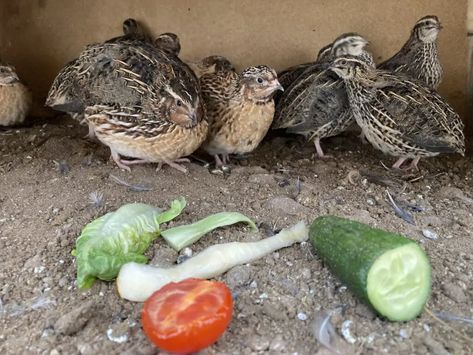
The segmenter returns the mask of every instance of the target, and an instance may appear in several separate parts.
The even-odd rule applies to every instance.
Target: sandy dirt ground
[[[391,231],[402,233],[420,243],[430,257],[433,270],[432,294],[425,312],[415,320],[403,323],[391,323],[376,316],[341,284],[321,262],[309,243],[303,243],[277,252],[250,264],[235,268],[219,278],[227,283],[235,296],[234,317],[224,336],[203,354],[324,354],[328,351],[314,337],[314,321],[329,311],[334,329],[340,338],[336,343],[345,353],[380,354],[467,354],[472,352],[473,324],[473,261],[473,158],[447,156],[420,161],[421,170],[412,175],[402,176],[386,170],[382,164],[391,165],[394,160],[361,143],[354,133],[326,140],[323,145],[333,159],[322,161],[315,157],[313,147],[300,138],[271,135],[252,156],[234,161],[231,175],[212,174],[201,162],[190,163],[188,175],[167,167],[157,173],[153,165],[133,166],[131,173],[120,170],[109,159],[109,150],[102,145],[82,139],[88,130],[67,117],[57,117],[24,127],[0,131],[0,354],[154,354],[159,352],[146,340],[140,325],[141,305],[119,299],[114,282],[96,282],[89,291],[78,290],[75,284],[75,264],[71,252],[82,228],[93,219],[126,203],[138,201],[165,208],[175,197],[184,196],[189,203],[183,214],[169,225],[189,223],[215,212],[237,210],[254,219],[260,226],[259,234],[251,234],[244,225],[238,225],[212,232],[191,247],[193,254],[214,243],[257,240],[302,219],[309,222],[319,215],[331,214],[347,217]],[[180,256],[158,238],[146,253],[157,265],[172,265]],[[402,208],[410,210],[415,224],[410,224],[397,216],[387,198],[387,189]],[[115,182],[111,174],[131,184],[149,187],[150,191],[136,192]],[[104,204],[98,208],[90,203],[90,194],[94,192],[103,194]],[[431,315],[440,313],[442,319],[456,317],[467,318],[462,320],[441,320]]]

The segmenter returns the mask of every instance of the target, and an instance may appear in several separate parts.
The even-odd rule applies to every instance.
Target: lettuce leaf
[[[190,225],[183,225],[168,229],[161,232],[162,237],[165,239],[172,248],[178,251],[196,242],[204,235],[217,228],[243,222],[248,224],[253,231],[257,231],[258,229],[255,223],[249,218],[238,212],[221,212],[209,216]]]
[[[160,235],[160,223],[168,222],[179,215],[186,206],[186,199],[182,198],[172,202],[169,210],[163,212],[161,209],[141,203],[133,203],[122,206],[117,211],[108,213],[85,226],[76,242],[76,248],[72,255],[76,255],[77,273],[77,284],[79,288],[90,288],[97,278],[108,281],[112,280],[117,276],[121,266],[128,262],[147,263],[147,259],[143,254],[147,249],[152,241]]]

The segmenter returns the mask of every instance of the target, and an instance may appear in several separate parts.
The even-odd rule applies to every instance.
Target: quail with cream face
[[[216,165],[220,166],[227,163],[229,154],[242,154],[251,152],[258,146],[266,134],[272,122],[274,114],[274,105],[273,96],[275,92],[282,89],[275,72],[272,68],[265,66],[256,66],[245,69],[241,73],[237,73],[233,70],[220,70],[214,73],[203,75],[200,80],[202,93],[209,122],[209,135],[202,148],[215,157]]]

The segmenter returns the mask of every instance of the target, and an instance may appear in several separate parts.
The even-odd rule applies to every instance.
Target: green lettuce
[[[168,222],[178,216],[186,206],[185,198],[172,201],[170,209],[166,211],[152,206],[140,203],[135,203],[124,205],[114,212],[110,212],[96,219],[85,226],[76,242],[76,248],[72,254],[76,256],[77,274],[77,284],[79,288],[90,288],[97,278],[108,281],[112,280],[117,276],[121,266],[128,262],[147,263],[147,259],[143,254],[147,249],[152,241],[160,235],[160,223]]]
[[[253,231],[257,231],[257,227],[251,219],[238,212],[221,212],[208,216],[201,220],[189,225],[184,225],[165,230],[161,232],[162,237],[165,239],[172,248],[178,251],[196,242],[204,235],[217,228],[243,222],[248,224]]]

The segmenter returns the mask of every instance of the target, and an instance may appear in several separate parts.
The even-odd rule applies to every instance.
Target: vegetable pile
[[[145,302],[142,311],[142,324],[146,335],[161,350],[176,353],[189,353],[196,352],[214,343],[224,332],[232,318],[233,303],[231,293],[224,283],[206,280],[220,275],[235,266],[248,263],[277,250],[309,239],[319,256],[338,278],[379,314],[393,321],[411,320],[420,314],[430,294],[431,282],[431,268],[426,254],[415,242],[400,235],[373,228],[351,220],[330,216],[320,217],[314,220],[309,230],[303,221],[273,236],[254,242],[236,242],[213,245],[182,263],[169,268],[161,268],[144,264],[149,260],[143,255],[154,239],[161,235],[171,247],[178,251],[195,242],[205,234],[216,228],[242,222],[246,223],[253,230],[257,230],[255,223],[247,217],[237,212],[225,212],[214,214],[192,224],[175,227],[162,231],[161,224],[170,221],[180,215],[187,202],[182,198],[172,202],[170,208],[166,211],[141,203],[128,204],[93,221],[85,227],[76,242],[76,249],[72,252],[76,257],[78,287],[90,288],[97,278],[109,281],[117,277],[117,288],[121,297],[130,301]]]
[[[429,261],[424,251],[413,241],[401,235],[375,229],[361,223],[342,218],[330,216],[316,218],[310,228],[310,240],[317,253],[337,277],[349,287],[359,298],[363,300],[381,315],[392,321],[405,321],[413,319],[421,313],[425,304],[429,298],[431,286],[431,269]]]

